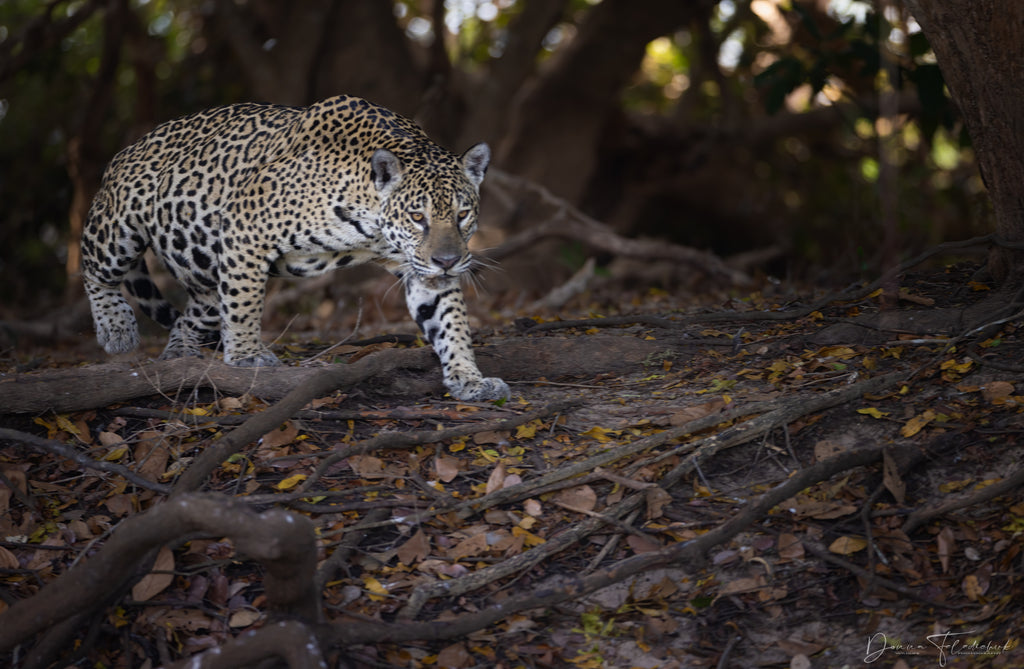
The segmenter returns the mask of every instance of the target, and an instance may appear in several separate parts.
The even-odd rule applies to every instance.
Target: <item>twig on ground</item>
[[[956,510],[973,506],[1011,492],[1024,484],[1024,468],[1020,468],[1009,476],[974,493],[942,504],[917,510],[911,513],[901,528],[904,533],[909,534],[933,519],[947,514]]]
[[[150,481],[136,474],[126,467],[113,462],[99,461],[89,458],[68,445],[59,442],[16,430],[5,428],[0,428],[0,439],[7,440],[13,443],[30,447],[43,452],[71,460],[85,469],[118,475],[135,485],[141,488],[167,495],[171,490],[170,486],[156,482]]]

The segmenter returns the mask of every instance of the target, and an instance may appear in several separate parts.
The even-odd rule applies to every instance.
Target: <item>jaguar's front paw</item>
[[[238,357],[225,355],[225,362],[232,366],[239,367],[270,367],[282,365],[280,361],[269,349],[265,348],[254,354]]]
[[[478,379],[461,383],[445,382],[450,394],[455,398],[462,401],[478,401],[507,399],[510,395],[510,388],[501,378],[491,377]]]

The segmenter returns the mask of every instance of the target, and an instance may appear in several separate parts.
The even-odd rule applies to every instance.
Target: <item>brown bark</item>
[[[92,198],[99,187],[105,161],[103,149],[98,145],[100,130],[107,116],[114,97],[117,71],[121,60],[121,48],[130,25],[131,10],[125,0],[109,0],[104,14],[103,43],[100,60],[100,67],[94,82],[76,135],[69,140],[67,152],[68,171],[73,187],[73,194],[69,217],[69,235],[65,267],[68,278],[77,276],[80,270],[80,240]],[[80,283],[69,279],[66,294],[69,301],[80,294]]]
[[[314,585],[317,551],[312,523],[305,517],[275,508],[258,515],[244,503],[214,495],[188,494],[122,521],[101,551],[54,581],[32,598],[20,601],[4,614],[4,625],[0,626],[0,653],[63,620],[101,605],[107,594],[119,591],[124,582],[134,577],[138,566],[150,552],[172,542],[196,535],[231,538],[239,552],[264,564],[266,571],[264,585],[270,611],[281,616],[292,616],[315,623],[321,618],[319,595]]]
[[[422,348],[403,350],[390,349],[367,356],[352,364],[326,367],[284,367],[249,369],[231,367],[219,361],[188,358],[137,365],[114,364],[20,375],[0,380],[0,409],[7,413],[54,411],[61,412],[106,406],[121,401],[158,394],[174,395],[198,387],[214,388],[225,394],[250,394],[269,400],[280,399],[296,388],[308,385],[326,370],[331,370],[333,389],[345,389],[359,384],[364,390],[387,395],[417,395],[442,391],[439,366],[432,350]],[[552,379],[562,377],[586,378],[597,374],[621,371],[640,364],[647,356],[673,345],[667,338],[654,342],[606,335],[594,335],[584,338],[519,338],[503,342],[500,347],[485,347],[475,350],[482,373],[515,381],[527,381],[542,377]],[[412,375],[409,370],[432,370],[426,374]]]
[[[1024,3],[990,0],[909,0],[908,5],[932,46],[949,90],[962,115],[973,144],[981,173],[988,190],[994,212],[996,231],[1001,238],[1012,242],[1024,241],[1024,100],[1019,88],[1024,77],[1024,42],[1021,38],[1024,25]],[[1024,252],[996,247],[990,256],[990,267],[997,280],[1018,282],[1024,278]]]

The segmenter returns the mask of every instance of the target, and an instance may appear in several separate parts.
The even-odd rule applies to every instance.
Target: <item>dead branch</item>
[[[334,389],[345,389],[360,385],[383,395],[419,395],[443,391],[439,366],[431,348],[381,350],[352,363],[321,367],[236,368],[214,359],[186,358],[133,365],[109,363],[80,368],[36,372],[0,379],[0,413],[21,413],[64,412],[103,407],[116,403],[159,394],[174,396],[194,388],[213,388],[225,395],[251,394],[272,401],[286,396],[292,389],[306,386],[325,369],[336,369]],[[512,381],[530,381],[537,378],[585,377],[628,370],[655,353],[687,342],[653,341],[591,334],[586,338],[515,338],[502,341],[500,346],[478,346],[475,351],[482,373]]]
[[[658,240],[632,239],[619,235],[607,225],[585,214],[566,200],[556,196],[543,186],[491,167],[484,188],[502,191],[514,190],[519,193],[529,193],[555,211],[550,218],[521,232],[487,254],[492,259],[499,260],[536,244],[538,240],[548,237],[559,237],[581,242],[598,251],[645,260],[668,260],[689,265],[736,285],[750,284],[749,277],[725,264],[721,259],[707,252]],[[500,196],[505,202],[512,198],[503,191]]]
[[[49,410],[60,412],[102,407],[118,402],[156,394],[175,395],[185,389],[212,387],[225,394],[251,394],[272,399],[284,396],[294,387],[300,387],[321,372],[322,368],[275,367],[271,368],[241,368],[229,366],[218,360],[195,358],[181,358],[134,365],[107,363],[84,368],[66,369],[14,376],[0,381],[0,404],[7,413],[37,413]],[[391,351],[385,360],[374,354],[349,365],[338,366],[337,379],[339,389],[354,385],[372,376],[400,368],[425,369],[432,363],[432,352],[427,349]]]
[[[938,505],[916,510],[910,514],[901,529],[904,533],[909,535],[924,524],[935,518],[940,517],[958,509],[970,507],[1009,493],[1024,484],[1024,467],[1007,477],[980,490],[975,493]]]
[[[831,553],[824,547],[815,542],[805,538],[800,541],[807,551],[824,561],[834,564],[858,577],[866,582],[891,590],[904,596],[929,605],[937,609],[961,609],[965,607],[934,601],[923,596],[913,588],[908,587],[879,575]]]
[[[238,637],[230,639],[217,647],[184,660],[169,665],[166,669],[233,669],[237,667],[252,667],[264,660],[278,658],[283,659],[290,669],[328,669],[317,636],[306,624],[294,620],[282,621],[249,631]]]
[[[93,460],[70,446],[59,442],[16,430],[5,428],[0,428],[0,440],[6,440],[18,445],[26,445],[44,452],[74,461],[78,465],[86,469],[119,475],[133,484],[142,488],[164,494],[170,492],[170,487],[157,482],[150,481],[136,474],[126,467],[117,463]]]
[[[320,620],[319,592],[314,588],[316,548],[312,523],[303,516],[276,509],[257,514],[243,503],[214,495],[189,494],[159,505],[122,521],[105,545],[95,555],[64,573],[31,598],[16,603],[0,617],[0,651],[6,652],[43,630],[102,604],[106,593],[118,590],[124,583],[142,575],[136,569],[146,555],[164,545],[195,535],[230,538],[239,552],[262,563],[266,570],[264,586],[272,614],[315,622]]]

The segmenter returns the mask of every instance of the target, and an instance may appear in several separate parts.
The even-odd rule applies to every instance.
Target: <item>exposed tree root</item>
[[[268,400],[279,400],[295,389],[317,387],[321,393],[308,399],[357,386],[386,395],[421,395],[443,391],[437,360],[431,349],[384,349],[348,364],[313,367],[236,368],[213,359],[189,358],[150,362],[139,365],[109,364],[24,374],[0,380],[0,410],[6,413],[66,412],[94,408],[158,394],[172,398],[199,388],[211,388],[228,395],[250,394]],[[670,341],[656,341],[596,335],[585,338],[547,338],[506,340],[500,348],[480,347],[475,351],[483,374],[512,381],[530,381],[539,377],[589,376],[625,370],[643,361],[647,356],[675,345]],[[676,346],[689,345],[679,341]]]

